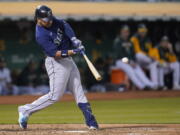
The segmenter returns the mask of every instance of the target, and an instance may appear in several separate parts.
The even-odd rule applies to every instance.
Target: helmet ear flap
[[[37,18],[38,17],[34,16],[34,23],[37,24]]]

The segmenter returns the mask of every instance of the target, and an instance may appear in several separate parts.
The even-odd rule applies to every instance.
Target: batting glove
[[[81,45],[77,48],[84,52],[85,51],[85,47],[82,45]]]
[[[73,49],[74,54],[83,54],[84,52],[84,50],[77,48],[78,49]]]
[[[71,40],[73,44],[73,46],[77,48],[81,46],[82,45],[82,41],[76,38],[77,37],[72,37],[74,38],[71,38]]]

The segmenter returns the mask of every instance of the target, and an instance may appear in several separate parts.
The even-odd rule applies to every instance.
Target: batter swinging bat
[[[94,66],[85,53],[82,53],[83,56],[89,68],[97,81],[100,81],[102,78],[100,74],[98,72]]]

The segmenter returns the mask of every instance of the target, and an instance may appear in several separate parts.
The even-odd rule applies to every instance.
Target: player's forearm
[[[55,54],[55,58],[58,59],[59,58],[63,58],[62,53],[62,51],[57,51]],[[75,54],[77,54],[72,50],[67,50],[67,52],[66,56],[63,57],[71,56]]]

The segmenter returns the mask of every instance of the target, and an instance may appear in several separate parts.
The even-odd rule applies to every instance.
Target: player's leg
[[[64,60],[62,60],[58,62],[56,61],[52,58],[48,57],[46,60],[46,63],[45,63],[47,71],[49,76],[50,88],[50,92],[47,94],[41,97],[30,104],[27,104],[23,106],[20,106],[18,110],[19,110],[20,117],[19,121],[21,124],[21,119],[23,122],[23,117],[22,119],[23,115],[25,119],[24,121],[25,121],[24,125],[28,125],[27,124],[27,120],[28,118],[31,114],[40,110],[47,107],[47,106],[51,105],[57,101],[59,100],[59,99],[63,94],[65,90],[72,67],[68,66]],[[21,128],[27,128],[25,127],[27,126],[23,127]],[[19,125],[22,126],[24,126],[23,125]]]
[[[122,70],[127,74],[130,79],[138,88],[142,89],[146,87],[144,83],[143,82],[142,83],[140,79],[139,81],[139,79],[136,75],[134,69],[128,64],[124,63],[120,60],[119,59],[116,63],[116,67]]]
[[[86,123],[87,126],[91,129],[98,129],[98,124],[96,120],[94,114],[93,116],[92,111],[89,103],[88,102],[88,101],[85,95],[82,87],[81,82],[79,71],[77,67],[73,61],[72,60],[72,64],[73,68],[71,72],[67,86],[67,89],[72,91],[73,94],[75,98],[76,102],[78,106],[81,110],[84,116]]]
[[[150,74],[151,81],[157,86],[158,86],[158,63],[155,61],[151,63],[148,65],[148,67]]]
[[[139,65],[135,65],[137,66],[134,68],[135,73],[141,81],[142,82],[147,86],[151,87],[152,88],[156,88],[157,86],[146,76],[144,72]]]
[[[141,53],[137,53],[136,56],[137,62],[140,64],[148,64],[152,62],[152,59],[145,55],[146,54]]]
[[[174,63],[170,63],[170,67],[173,72],[173,89],[178,89],[179,91],[180,87],[179,83],[180,77],[180,66],[178,62],[172,62]]]
[[[137,61],[141,66],[146,68],[147,66],[145,65],[148,65],[148,68],[150,72],[150,77],[152,82],[157,86],[158,86],[158,82],[157,84],[158,80],[158,78],[157,73],[158,75],[157,68],[157,62],[152,60],[151,58],[141,53],[137,53],[136,56]]]
[[[165,87],[164,83],[164,79],[165,71],[166,70],[165,67],[159,67],[158,70],[158,84],[160,88],[161,88]]]

